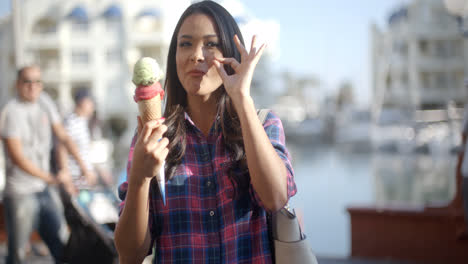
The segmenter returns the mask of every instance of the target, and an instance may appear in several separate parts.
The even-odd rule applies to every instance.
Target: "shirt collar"
[[[201,133],[197,126],[195,125],[193,121],[190,117],[186,111],[185,110],[184,115],[187,126],[191,129],[193,129],[198,132]],[[212,127],[209,134],[217,134],[221,132],[220,117],[221,116],[217,115],[216,120],[217,122],[216,127],[214,132],[213,129]]]

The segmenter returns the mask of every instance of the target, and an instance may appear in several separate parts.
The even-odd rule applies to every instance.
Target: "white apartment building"
[[[74,90],[83,88],[91,90],[97,101],[97,111],[102,118],[117,115],[125,118],[137,111],[132,98],[134,87],[131,82],[132,68],[137,59],[143,56],[155,57],[164,68],[169,43],[175,25],[183,10],[190,4],[190,0],[134,0],[130,1],[120,0],[12,0],[12,14],[0,20],[0,91],[2,104],[12,95],[16,69],[24,65],[38,64],[42,70],[45,90],[58,102],[62,111],[69,111],[73,105],[72,96]]]
[[[468,94],[464,86],[464,79],[467,75],[468,65],[468,49],[467,42],[460,33],[456,18],[448,13],[443,4],[443,0],[413,0],[408,4],[391,13],[388,20],[388,28],[384,30],[379,29],[376,25],[372,25],[371,31],[372,61],[372,80],[374,109],[389,108],[405,108],[409,110],[445,108],[450,100],[454,100],[459,105],[464,104]]]

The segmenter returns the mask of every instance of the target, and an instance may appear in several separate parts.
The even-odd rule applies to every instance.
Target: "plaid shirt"
[[[251,184],[247,195],[233,200],[234,187],[227,173],[231,163],[229,153],[224,145],[220,128],[212,128],[209,134],[206,138],[186,114],[186,152],[181,164],[177,168],[174,177],[166,183],[166,194],[167,206],[164,206],[157,185],[150,186],[150,209],[149,223],[152,240],[156,242],[156,252],[155,263],[272,263],[272,258],[269,235],[267,225],[267,214],[259,198]],[[287,168],[288,197],[295,195],[296,191],[290,157],[285,145],[284,131],[280,119],[270,111],[263,126],[273,146]],[[121,208],[123,208],[128,183],[124,182],[119,188],[119,194],[122,200]],[[130,168],[136,136],[135,135],[130,150],[127,169],[127,175]]]

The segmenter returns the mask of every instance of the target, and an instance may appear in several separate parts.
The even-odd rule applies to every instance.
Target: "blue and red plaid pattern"
[[[229,154],[224,145],[220,128],[212,128],[207,137],[202,134],[186,113],[186,150],[185,155],[174,176],[166,185],[166,206],[164,206],[156,184],[152,185],[150,189],[150,211],[149,222],[152,239],[156,244],[156,252],[155,263],[272,263],[272,257],[267,222],[267,213],[251,184],[248,194],[233,200],[234,187],[227,173],[231,163]],[[264,128],[273,146],[287,168],[288,197],[295,195],[296,191],[290,157],[285,145],[285,138],[281,120],[270,111],[264,124]],[[124,182],[119,188],[119,194],[122,200],[121,209],[124,205],[128,183]],[[136,135],[132,141],[129,156],[127,170],[127,175],[131,165]]]

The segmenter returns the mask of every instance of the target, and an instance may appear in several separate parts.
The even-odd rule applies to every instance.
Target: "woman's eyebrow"
[[[182,35],[178,38],[180,39],[184,38],[189,39],[193,39],[193,36],[192,35],[188,35],[184,34],[185,35]],[[218,35],[216,34],[206,34],[208,35],[204,35],[203,38],[209,38],[218,37]]]

